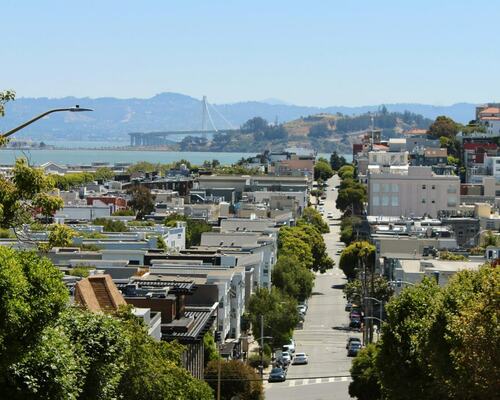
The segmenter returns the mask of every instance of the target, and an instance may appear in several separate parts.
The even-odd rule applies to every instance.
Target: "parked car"
[[[361,320],[359,319],[351,319],[349,325],[350,328],[356,329],[360,329],[361,327]]]
[[[340,249],[336,251],[337,256],[338,255],[341,255],[343,251],[344,250]]]
[[[304,364],[308,364],[308,358],[306,354],[304,353],[296,353],[294,359],[292,363],[294,365]]]
[[[354,357],[358,354],[362,347],[360,342],[354,342],[349,345],[347,355],[349,357]]]
[[[282,382],[286,380],[286,370],[282,369],[282,368],[277,367],[272,369],[268,378],[268,382]]]
[[[334,217],[332,212],[328,212],[327,217],[329,219],[333,219]]]
[[[297,308],[298,312],[304,314],[307,312],[307,306],[304,304],[300,304],[302,305],[298,305]]]
[[[346,348],[347,350],[351,344],[357,342],[361,344],[361,339],[357,337],[349,337],[347,341]]]
[[[281,359],[284,365],[286,365],[290,364],[292,360],[291,353],[290,353],[287,351],[283,351],[281,357]]]
[[[345,311],[347,312],[351,312],[352,308],[352,303],[348,302],[347,302],[345,306]]]
[[[292,338],[289,343],[282,346],[283,353],[284,352],[288,352],[292,354],[295,353],[295,342]]]

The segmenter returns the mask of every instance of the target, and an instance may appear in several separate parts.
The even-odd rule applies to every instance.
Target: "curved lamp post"
[[[0,133],[0,138],[7,138],[13,134],[29,125],[42,118],[50,114],[58,112],[80,112],[93,111],[92,109],[82,108],[78,105],[74,106],[76,107],[65,108],[53,109],[45,112],[35,117],[19,126],[1,134]]]

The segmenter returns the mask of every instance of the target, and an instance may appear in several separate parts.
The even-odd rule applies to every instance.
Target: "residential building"
[[[437,217],[440,212],[454,212],[459,204],[460,181],[458,176],[434,174],[431,167],[417,167],[411,166],[406,168],[400,168],[394,167],[369,170],[368,175],[368,215],[394,216],[421,217],[425,215],[433,217]]]

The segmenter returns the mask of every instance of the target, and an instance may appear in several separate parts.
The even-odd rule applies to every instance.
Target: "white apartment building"
[[[406,168],[388,168],[370,169],[368,173],[368,215],[419,217],[426,215],[435,218],[439,211],[455,211],[459,203],[460,189],[460,181],[458,176],[450,175],[437,175],[433,173],[431,167],[415,167],[411,166]]]
[[[409,161],[408,155],[407,151],[396,152],[378,151],[370,151],[368,154],[368,164],[371,165],[387,166],[394,165],[407,165]]]

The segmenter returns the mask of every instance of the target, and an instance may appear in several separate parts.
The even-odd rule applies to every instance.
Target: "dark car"
[[[351,319],[349,325],[350,328],[356,329],[360,329],[361,327],[361,320],[359,319]]]
[[[349,347],[352,343],[356,343],[356,342],[361,344],[361,339],[357,337],[349,337],[347,341],[346,348],[347,349],[349,349]]]
[[[360,342],[354,342],[349,345],[347,355],[349,357],[355,357],[361,349],[361,347],[362,347]]]
[[[268,378],[268,382],[282,382],[286,380],[286,371],[281,368],[277,367],[272,369],[270,374]]]

